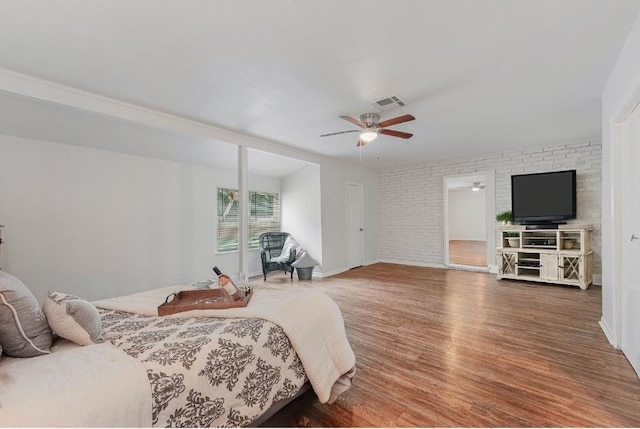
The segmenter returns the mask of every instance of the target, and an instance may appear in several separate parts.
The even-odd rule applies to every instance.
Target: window
[[[249,191],[249,232],[248,243],[249,249],[259,248],[259,236],[265,232],[280,231],[280,196],[276,193],[270,193]],[[218,188],[217,201],[217,252],[238,251],[238,231],[239,227],[238,204],[239,195],[238,190]]]

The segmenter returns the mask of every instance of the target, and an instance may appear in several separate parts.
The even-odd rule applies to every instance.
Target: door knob
[[[631,237],[631,241],[636,240],[637,240],[640,238],[634,235],[636,234],[632,234]]]

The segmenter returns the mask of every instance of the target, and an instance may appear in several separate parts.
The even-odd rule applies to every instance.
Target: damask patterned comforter
[[[267,320],[256,318],[225,318],[203,317],[170,318],[146,316],[122,311],[100,309],[107,340],[131,356],[139,360],[145,366],[151,389],[153,407],[152,412],[153,426],[162,427],[246,426],[263,414],[272,404],[295,395],[307,380],[302,364],[283,329]]]
[[[331,403],[351,386],[356,369],[355,356],[346,335],[342,314],[337,305],[323,292],[300,287],[290,287],[285,290],[268,290],[256,287],[251,300],[246,307],[239,307],[220,310],[193,310],[164,317],[167,318],[185,318],[202,317],[209,318],[262,319],[281,327],[298,355],[310,384],[321,403]],[[157,318],[158,313],[157,308],[170,294],[185,290],[192,290],[200,288],[197,284],[173,286],[92,302],[98,308],[131,313]]]

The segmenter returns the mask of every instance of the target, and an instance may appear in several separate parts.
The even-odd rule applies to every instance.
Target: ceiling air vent
[[[399,107],[405,106],[405,102],[401,100],[399,96],[395,95],[394,96],[388,97],[377,101],[372,104],[379,109],[384,110],[390,110]]]

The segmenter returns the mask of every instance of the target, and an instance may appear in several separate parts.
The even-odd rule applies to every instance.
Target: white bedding
[[[304,367],[305,371],[316,394],[322,403],[331,403],[351,385],[351,379],[355,373],[355,356],[346,337],[342,315],[336,304],[322,292],[292,288],[287,290],[254,290],[254,294],[247,307],[221,310],[196,310],[179,313],[166,317],[228,317],[261,318],[279,325],[289,338]],[[157,308],[171,293],[195,288],[183,285],[163,288],[115,298],[102,300],[93,302],[97,307],[157,317]]]
[[[80,347],[65,340],[58,340],[52,354],[22,359],[3,356],[0,366],[0,426],[9,427],[151,427],[151,396],[149,382],[144,368],[140,362],[108,343]]]

